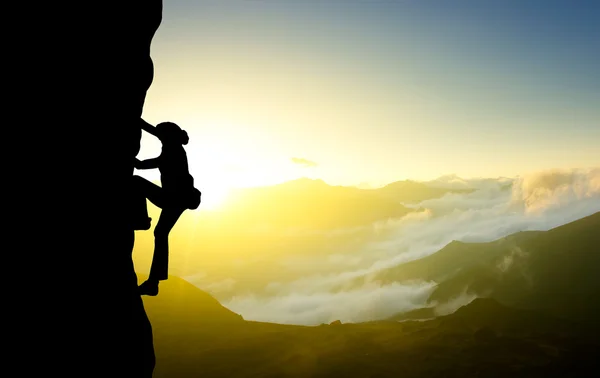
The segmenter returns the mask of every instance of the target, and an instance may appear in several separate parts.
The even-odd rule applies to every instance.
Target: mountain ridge
[[[600,211],[590,215],[546,231],[521,231],[488,243],[472,243],[452,242],[437,252],[424,258],[409,262],[381,273],[379,277],[384,282],[396,282],[418,277],[437,281],[438,285],[429,298],[430,305],[444,303],[465,294],[493,298],[503,304],[520,308],[544,310],[556,316],[592,322],[589,314],[600,309],[591,299],[600,291],[600,279],[596,278],[595,270],[600,263],[600,254],[597,247],[600,243]],[[421,315],[425,316],[433,311],[423,310]],[[405,316],[417,316],[417,312]],[[403,318],[401,313],[396,318]]]

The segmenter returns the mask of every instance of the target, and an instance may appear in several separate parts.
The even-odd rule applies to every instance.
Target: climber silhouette
[[[157,296],[159,289],[159,281],[168,279],[168,258],[169,251],[168,240],[170,232],[183,212],[188,209],[196,209],[200,205],[201,195],[200,191],[194,187],[194,180],[188,170],[188,162],[184,147],[189,141],[188,134],[173,122],[162,122],[155,127],[143,121],[141,125],[142,129],[157,137],[162,142],[162,151],[158,157],[141,161],[136,158],[134,164],[135,168],[141,170],[158,168],[161,174],[161,187],[137,175],[133,176],[134,186],[142,213],[141,218],[147,222],[137,229],[149,229],[151,220],[148,216],[146,204],[146,198],[162,210],[154,231],[155,241],[153,258],[149,278],[138,287],[141,295]]]

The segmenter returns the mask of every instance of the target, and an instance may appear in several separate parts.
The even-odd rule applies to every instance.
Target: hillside
[[[595,355],[600,351],[596,341],[579,336],[560,320],[542,321],[535,314],[507,308],[490,300],[477,300],[451,315],[424,322],[373,322],[361,324],[344,324],[309,327],[280,325],[245,321],[222,306],[207,294],[178,278],[172,276],[162,287],[159,297],[143,299],[153,326],[157,363],[155,377],[179,378],[204,376],[213,378],[260,377],[268,378],[283,377],[345,377],[349,378],[370,377],[453,377],[474,376],[497,377],[553,377],[564,376],[566,372],[577,375],[586,374],[595,362]],[[535,332],[529,327],[536,324]]]
[[[379,277],[385,281],[400,281],[418,278],[438,281],[439,285],[429,298],[431,303],[443,303],[466,292],[479,296],[495,298],[501,303],[521,308],[539,309],[558,316],[594,322],[600,308],[597,298],[600,291],[600,277],[597,273],[600,261],[600,212],[547,231],[536,231],[520,232],[489,243],[469,243],[453,242],[430,256],[382,272]]]
[[[160,295],[153,297],[144,297],[144,305],[147,311],[160,322],[160,329],[171,328],[175,325],[178,327],[195,328],[201,320],[201,324],[212,324],[213,326],[238,322],[243,320],[241,316],[232,312],[223,306],[214,298],[183,279],[171,275],[168,280],[161,282],[160,287]],[[143,282],[148,276],[138,273],[138,283]]]
[[[441,301],[446,300],[468,288],[470,292],[495,298],[503,303],[523,308],[542,309],[561,316],[591,320],[588,316],[591,308],[598,310],[597,295],[600,291],[600,278],[597,273],[600,263],[600,212],[590,216],[545,232],[515,234],[501,242],[504,246],[501,253],[490,254],[488,260],[478,265],[471,265],[452,278],[441,283],[430,299]],[[479,246],[481,253],[494,250],[489,246]]]

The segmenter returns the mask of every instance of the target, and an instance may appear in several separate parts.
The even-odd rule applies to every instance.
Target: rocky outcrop
[[[141,133],[138,121],[142,114],[146,93],[153,81],[154,69],[150,53],[151,41],[161,21],[162,13],[162,0],[144,0],[133,2],[138,4],[128,13],[119,18],[119,6],[115,4],[115,22],[106,25],[114,30],[108,34],[107,49],[103,56],[109,61],[105,64],[108,83],[114,85],[115,90],[107,105],[108,114],[115,116],[111,120],[107,120],[108,132],[112,134],[107,146],[117,159],[111,161],[114,165],[108,173],[109,181],[115,185],[109,198],[113,198],[113,206],[108,208],[117,215],[108,220],[105,230],[107,244],[103,249],[108,258],[106,262],[110,275],[118,284],[112,297],[108,299],[108,306],[114,310],[117,334],[108,333],[112,338],[112,348],[105,351],[111,359],[111,350],[115,352],[113,361],[118,363],[113,370],[121,375],[135,377],[151,377],[155,362],[152,331],[142,300],[137,291],[137,280],[132,261],[134,231],[131,226],[132,215],[130,211],[129,187],[133,170],[133,158],[139,153]],[[127,292],[128,298],[122,297]]]
[[[46,6],[31,4],[27,13],[38,16],[35,20],[19,19],[27,30],[23,50],[32,54],[20,56],[24,70],[22,87],[27,89],[27,110],[20,113],[39,148],[30,148],[34,163],[43,164],[39,174],[51,176],[52,181],[38,175],[25,182],[27,209],[21,212],[30,217],[42,208],[49,217],[31,228],[33,237],[14,239],[26,243],[29,263],[41,266],[41,276],[36,277],[42,286],[34,295],[30,288],[22,297],[32,308],[19,307],[28,321],[23,330],[31,330],[32,337],[23,337],[31,347],[26,351],[28,363],[20,366],[33,375],[57,374],[63,377],[151,377],[155,361],[151,326],[136,288],[137,282],[132,260],[132,251],[135,235],[131,222],[130,184],[133,171],[133,159],[139,151],[141,134],[138,123],[154,73],[150,52],[151,42],[162,20],[162,0],[101,1],[100,2],[50,3]],[[43,188],[39,183],[45,181],[53,183]],[[39,374],[29,371],[37,367],[42,370]]]

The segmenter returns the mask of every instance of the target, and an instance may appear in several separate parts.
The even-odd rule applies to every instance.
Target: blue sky
[[[190,149],[200,165],[210,157],[214,170],[198,169],[198,174],[223,177],[233,186],[258,176],[256,183],[278,181],[301,176],[320,178],[335,184],[367,182],[378,184],[406,178],[425,179],[453,173],[465,176],[509,176],[541,169],[600,166],[600,74],[600,1],[471,0],[289,1],[262,0],[164,1],[163,21],[153,41],[152,54],[156,67],[155,80],[149,92],[144,114],[149,121],[176,120],[191,133]],[[318,166],[310,168],[293,166],[292,157],[314,160]],[[157,147],[148,141],[148,155]]]

